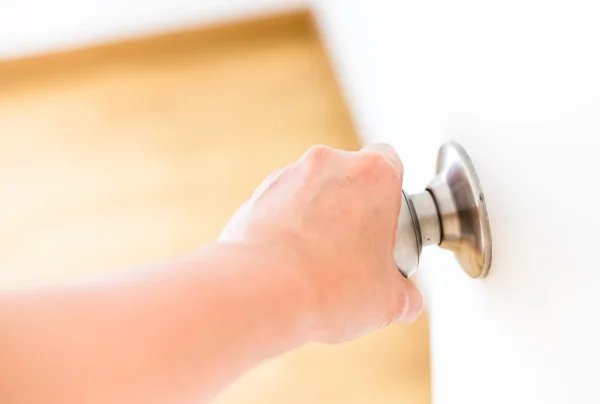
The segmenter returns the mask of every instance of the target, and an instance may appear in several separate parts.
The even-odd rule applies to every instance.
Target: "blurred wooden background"
[[[215,239],[232,213],[271,170],[284,166],[316,143],[346,149],[357,149],[360,144],[310,14],[298,13],[100,46],[0,64],[0,286],[5,289],[58,281],[86,274],[106,272],[176,255]],[[427,404],[430,400],[428,331],[425,317],[411,327],[395,326],[341,346],[311,345],[265,363],[242,378],[215,401],[220,404],[239,403],[380,403]]]

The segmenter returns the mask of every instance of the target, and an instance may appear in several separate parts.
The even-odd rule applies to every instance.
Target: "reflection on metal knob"
[[[423,246],[436,245],[454,252],[464,271],[473,278],[481,278],[486,276],[491,265],[492,250],[491,233],[484,197],[477,175],[470,159],[464,149],[457,142],[448,142],[441,147],[438,154],[437,174],[423,192],[409,196],[403,192],[403,203],[399,218],[396,244],[394,250],[394,260],[401,273],[407,277],[416,272]]]

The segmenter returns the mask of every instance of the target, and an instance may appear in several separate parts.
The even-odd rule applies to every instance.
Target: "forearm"
[[[310,321],[307,289],[299,263],[289,257],[281,257],[277,251],[239,245],[215,244],[175,262],[168,263],[114,281],[53,291],[13,295],[0,299],[0,356],[0,401],[15,403],[56,402],[61,404],[123,402],[134,403],[206,401],[243,371],[267,358],[303,344],[309,339]]]

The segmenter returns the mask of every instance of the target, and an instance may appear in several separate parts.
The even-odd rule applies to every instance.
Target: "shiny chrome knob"
[[[422,248],[429,245],[436,245],[454,252],[464,271],[473,278],[481,278],[486,276],[491,266],[492,250],[491,231],[483,192],[471,160],[463,148],[457,142],[448,142],[439,149],[436,175],[423,192],[412,195],[403,194],[403,204],[399,217],[396,244],[394,250],[394,260],[401,273],[407,277],[413,274],[418,267]]]

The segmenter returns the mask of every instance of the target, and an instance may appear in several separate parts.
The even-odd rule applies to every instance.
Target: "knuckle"
[[[329,161],[332,157],[334,153],[333,149],[327,146],[317,145],[309,148],[305,154],[304,159],[310,167],[316,168],[321,167]]]
[[[357,174],[369,177],[370,178],[375,177],[380,178],[395,179],[398,175],[397,170],[389,159],[383,154],[375,152],[365,152],[360,158],[357,164]]]
[[[309,158],[317,159],[321,159],[330,157],[333,152],[333,149],[327,146],[321,145],[314,145],[316,146],[311,146],[306,153]]]

